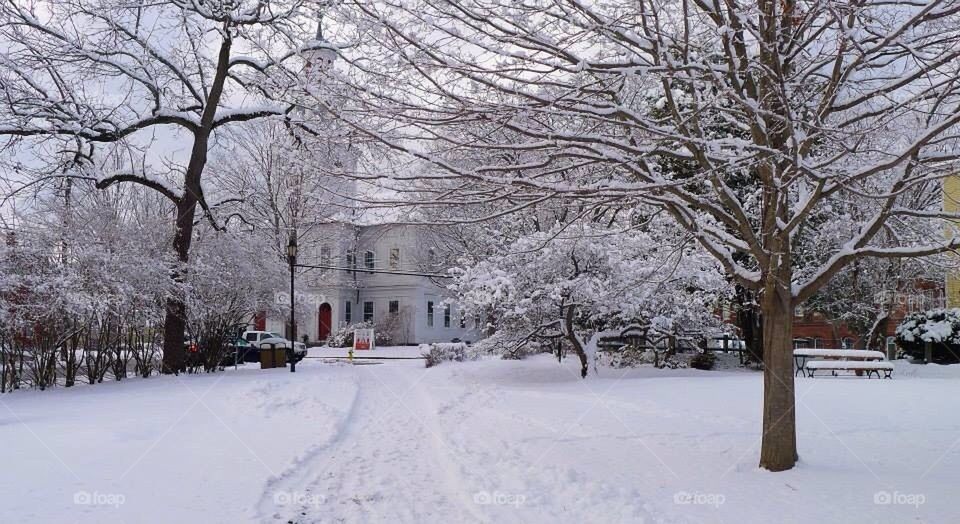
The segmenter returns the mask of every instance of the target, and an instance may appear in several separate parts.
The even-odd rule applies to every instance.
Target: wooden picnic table
[[[794,350],[794,357],[796,368],[795,375],[800,374],[806,375],[805,366],[807,361],[811,358],[821,358],[826,360],[867,361],[880,361],[884,360],[885,356],[882,351],[866,350],[832,349],[808,348],[799,348]]]
[[[886,361],[865,361],[861,360],[857,361],[829,360],[817,360],[805,363],[806,372],[808,377],[813,378],[817,370],[824,370],[832,372],[836,376],[836,371],[855,371],[859,377],[862,372],[866,372],[868,379],[871,375],[876,374],[877,378],[881,378],[880,371],[884,373],[884,378],[891,379],[894,368],[893,363]]]

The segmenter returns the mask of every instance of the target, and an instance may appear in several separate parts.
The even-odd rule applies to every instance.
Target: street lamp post
[[[290,371],[295,373],[296,359],[294,345],[296,342],[295,303],[295,293],[294,282],[296,259],[298,248],[297,241],[295,235],[291,234],[287,250],[287,254],[290,272],[290,334],[291,338],[290,343],[287,349],[287,358],[290,363]]]

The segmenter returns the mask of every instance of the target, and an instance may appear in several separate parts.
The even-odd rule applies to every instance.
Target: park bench
[[[883,361],[885,357],[881,351],[865,350],[829,349],[799,348],[794,350],[794,356],[796,367],[795,376],[798,374],[805,374],[807,360],[815,358],[831,361]]]
[[[825,370],[830,371],[834,374],[838,371],[865,371],[869,379],[872,374],[876,374],[877,378],[881,378],[880,371],[884,372],[884,378],[892,378],[892,374],[894,367],[892,363],[887,361],[828,360],[809,361],[805,365],[808,377],[814,377],[817,370]]]

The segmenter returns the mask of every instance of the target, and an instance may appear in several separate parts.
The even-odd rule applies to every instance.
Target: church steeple
[[[315,38],[311,41],[306,43],[304,47],[303,55],[306,60],[305,72],[310,83],[318,82],[322,73],[331,67],[337,57],[337,53],[335,49],[325,38],[323,32],[323,17],[321,13],[318,20]]]

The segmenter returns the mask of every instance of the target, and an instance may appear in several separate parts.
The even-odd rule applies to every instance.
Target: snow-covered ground
[[[242,369],[211,376],[167,377],[46,392],[20,392],[0,397],[0,522],[664,522],[959,522],[960,506],[955,496],[960,477],[960,367],[898,365],[894,380],[843,378],[798,379],[798,417],[801,463],[792,471],[774,474],[757,469],[762,381],[759,373],[604,369],[585,380],[578,379],[575,363],[542,356],[519,362],[493,360],[445,364],[426,370],[418,360],[361,361],[355,366],[318,358],[305,361],[293,375],[283,370]],[[369,355],[414,356],[417,349],[385,348]],[[346,353],[325,349],[313,353],[328,356]]]

